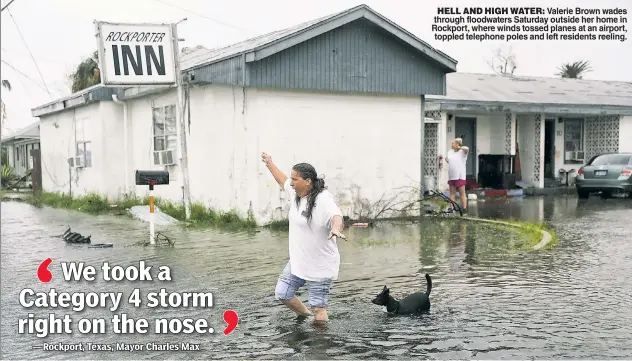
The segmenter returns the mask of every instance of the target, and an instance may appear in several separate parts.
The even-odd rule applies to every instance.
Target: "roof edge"
[[[40,118],[38,117],[46,116],[63,111],[105,100],[112,100],[112,95],[117,95],[121,96],[126,88],[118,87],[109,87],[102,84],[98,84],[78,92],[31,109],[31,116]]]
[[[552,103],[536,103],[514,102],[490,101],[457,100],[455,99],[434,99],[430,97],[426,97],[426,103],[425,107],[427,111],[437,110],[452,111],[496,111],[500,112],[513,111],[519,113],[536,113],[540,112],[544,113],[573,114],[585,113],[587,115],[632,115],[632,106],[599,104]]]

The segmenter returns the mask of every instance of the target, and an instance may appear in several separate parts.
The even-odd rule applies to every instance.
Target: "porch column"
[[[544,148],[545,114],[535,114],[535,126],[534,133],[535,137],[534,144],[534,174],[533,179],[536,187],[540,188],[544,188],[544,178],[542,175],[542,171],[544,168]]]
[[[515,146],[516,144],[516,114],[512,112],[505,114],[505,155],[516,155],[516,150]]]
[[[448,113],[441,110],[439,119],[440,121],[438,127],[438,154],[443,157],[443,167],[438,170],[437,181],[437,188],[442,191],[444,191],[448,189],[447,183],[448,179],[447,164],[445,159],[447,152],[446,145],[448,136],[447,131]]]

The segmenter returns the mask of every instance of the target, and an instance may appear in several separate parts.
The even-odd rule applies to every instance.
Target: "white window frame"
[[[566,159],[566,152],[571,151],[584,151],[584,133],[585,127],[583,118],[565,118],[564,121],[564,164],[582,164],[584,161],[578,161]],[[569,132],[569,127],[575,127],[579,124],[579,131]],[[572,135],[571,139],[568,138]],[[578,135],[579,139],[576,139]]]
[[[85,123],[86,119],[79,120],[75,120],[75,157],[83,157],[83,168],[88,168],[92,166],[92,158],[91,141],[85,139]]]
[[[174,155],[174,159],[177,151],[178,141],[177,126],[176,107],[174,103],[166,106],[154,107],[152,109],[152,148],[154,152],[167,150],[171,150]],[[166,124],[169,123],[169,128]]]
[[[76,143],[76,156],[79,157],[83,157],[84,161],[84,166],[82,167],[87,168],[92,166],[92,161],[91,154],[92,156],[91,145],[91,141],[79,141],[77,142]]]

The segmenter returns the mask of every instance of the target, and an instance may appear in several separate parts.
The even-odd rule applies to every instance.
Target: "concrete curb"
[[[517,228],[524,228],[520,225],[502,221],[492,220],[485,219],[472,217],[459,217],[459,219],[463,219],[471,221],[475,221],[494,224],[509,226]],[[540,230],[542,237],[539,243],[533,247],[534,250],[538,250],[546,246],[552,240],[552,236],[549,232],[544,230]]]
[[[467,194],[476,194],[478,199],[489,198],[517,198],[535,196],[576,196],[577,192],[575,187],[561,187],[537,188],[529,187],[531,188],[520,189],[522,188],[514,189],[488,189],[468,190]],[[445,191],[443,193],[446,197],[449,197],[449,192]]]
[[[502,189],[488,189],[484,190],[468,190],[467,193],[470,194],[475,194],[479,198],[493,198],[514,197],[522,197],[526,193],[521,189],[508,189],[510,190]],[[449,192],[442,192],[447,197],[449,197]]]

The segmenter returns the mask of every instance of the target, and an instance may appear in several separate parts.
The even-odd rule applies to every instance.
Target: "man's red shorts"
[[[458,188],[466,185],[466,180],[462,180],[461,179],[457,180],[449,180],[448,183],[451,186]]]

